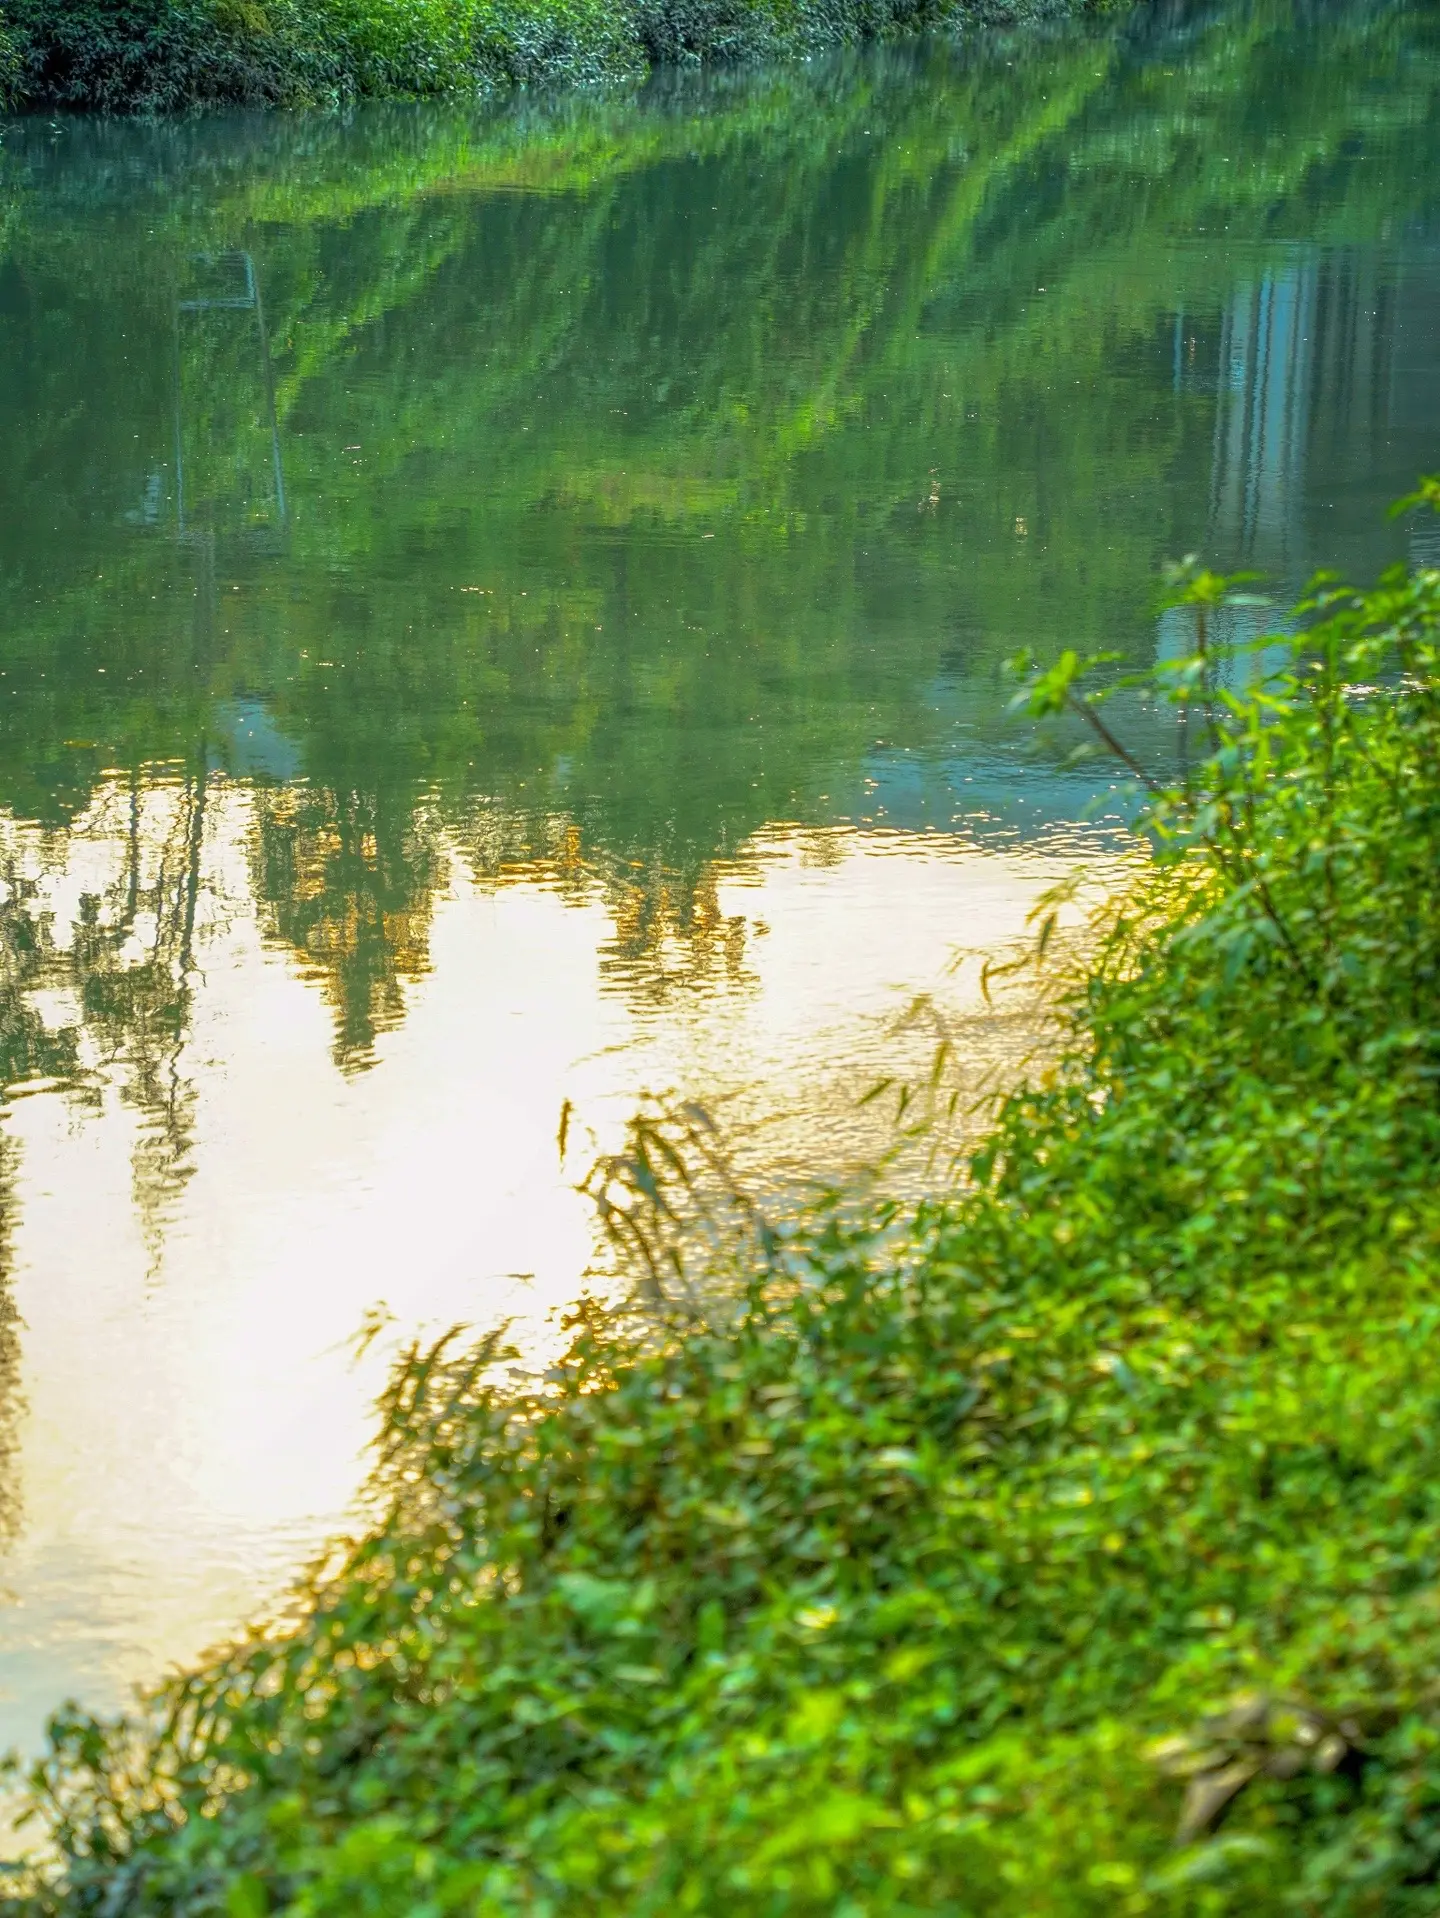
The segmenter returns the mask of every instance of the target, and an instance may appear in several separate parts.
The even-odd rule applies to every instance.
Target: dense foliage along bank
[[[1292,673],[1246,699],[1216,692],[1214,581],[1192,587],[1197,654],[1164,670],[1200,770],[1154,804],[1154,876],[1117,910],[1054,1082],[1008,1100],[964,1190],[909,1217],[817,1220],[735,1256],[729,1321],[646,1331],[585,1313],[567,1362],[531,1387],[495,1382],[491,1348],[417,1355],[392,1388],[380,1472],[386,1514],[339,1571],[316,1583],[303,1619],[176,1683],[141,1730],[64,1721],[33,1783],[48,1807],[64,1871],[16,1898],[16,1911],[215,1914],[622,1913],[1396,1913],[1432,1911],[1440,1876],[1440,1398],[1436,1389],[1440,999],[1440,571],[1422,571],[1363,596],[1328,588]],[[1098,721],[1069,658],[1034,683],[1032,704]]]
[[[987,21],[1035,19],[1086,10],[1086,0],[6,0],[0,11],[0,107],[156,112],[201,105],[331,102],[369,96],[416,96],[553,81],[634,78],[652,65],[803,53],[832,45]],[[1101,11],[1111,0],[1088,0]]]

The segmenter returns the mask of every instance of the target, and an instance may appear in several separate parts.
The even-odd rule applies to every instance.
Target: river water
[[[62,1696],[109,1708],[261,1606],[347,1513],[386,1342],[357,1368],[346,1343],[383,1301],[396,1333],[513,1314],[532,1329],[582,1285],[593,1223],[573,1184],[643,1091],[685,1093],[743,1118],[787,1172],[833,1173],[876,1144],[856,1096],[907,1044],[886,1023],[920,992],[963,1034],[964,1071],[1009,1070],[1023,1034],[982,1013],[970,953],[1007,950],[1046,887],[1077,870],[1102,877],[1122,842],[1105,781],[1008,723],[1002,662],[1020,646],[1108,645],[1141,662],[1176,640],[1153,606],[1160,562],[1192,549],[1292,590],[1322,561],[1359,572],[1440,550],[1382,510],[1440,457],[1440,23],[1432,8],[1248,3],[652,85],[641,94],[150,125],[16,124],[0,143],[0,1482],[0,1741],[30,1745]]]

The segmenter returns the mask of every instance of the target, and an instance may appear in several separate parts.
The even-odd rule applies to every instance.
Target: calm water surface
[[[652,87],[640,96],[148,126],[15,125],[0,144],[0,1383],[4,1412],[0,1740],[28,1743],[64,1694],[110,1706],[261,1604],[347,1510],[381,1355],[354,1369],[344,1344],[380,1300],[402,1330],[513,1313],[532,1328],[581,1285],[592,1226],[572,1183],[644,1089],[679,1088],[768,1123],[775,1168],[833,1171],[872,1145],[854,1098],[888,1054],[885,1017],[925,990],[965,1021],[974,1072],[1013,1046],[948,955],[1005,947],[1051,881],[1116,855],[1102,786],[1023,746],[1005,720],[1001,661],[1020,646],[1110,645],[1141,661],[1175,640],[1151,609],[1158,563],[1190,549],[1294,587],[1321,560],[1366,572],[1433,537],[1385,522],[1382,506],[1440,460],[1440,25],[1432,8],[1255,4]],[[580,1116],[564,1168],[555,1132],[565,1098]]]

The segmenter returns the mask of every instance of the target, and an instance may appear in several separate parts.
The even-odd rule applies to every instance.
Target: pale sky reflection
[[[883,1144],[880,1115],[857,1119],[854,1098],[887,1063],[886,1023],[916,991],[929,991],[960,1020],[981,1011],[977,963],[949,972],[955,947],[998,953],[1022,937],[1036,898],[1083,860],[1097,885],[1108,868],[1086,836],[1001,852],[942,835],[772,829],[715,877],[712,902],[729,939],[729,963],[697,986],[648,994],[613,965],[615,916],[600,884],[558,887],[543,868],[476,883],[457,856],[429,930],[429,971],[408,986],[405,1018],[377,1037],[370,1069],[345,1073],[334,1062],[332,1012],[243,902],[250,793],[218,787],[206,846],[208,912],[198,949],[193,1026],[178,1067],[195,1088],[192,1170],[147,1243],[131,1183],[137,1116],[120,1098],[123,1067],[91,1061],[101,1091],[92,1110],[50,1094],[17,1100],[4,1120],[19,1149],[14,1287],[23,1323],[22,1528],[0,1569],[0,1744],[36,1745],[44,1715],[66,1695],[109,1709],[273,1600],[297,1565],[347,1521],[387,1351],[417,1329],[514,1317],[521,1340],[541,1340],[548,1312],[575,1296],[594,1248],[590,1209],[574,1189],[586,1144],[613,1146],[640,1093],[670,1089],[723,1105],[737,1125],[766,1121],[765,1149],[777,1165],[823,1175]],[[53,892],[60,911],[103,882],[124,809],[103,794]],[[368,1310],[384,1302],[395,1333],[357,1366],[347,1348]],[[581,1148],[560,1168],[555,1129],[567,1097],[578,1113]]]

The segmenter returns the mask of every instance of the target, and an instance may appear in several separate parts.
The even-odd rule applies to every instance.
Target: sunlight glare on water
[[[547,1312],[574,1296],[592,1249],[591,1214],[574,1181],[600,1146],[614,1146],[640,1089],[668,1089],[710,1101],[737,1131],[766,1118],[765,1153],[776,1166],[826,1172],[886,1142],[883,1121],[856,1108],[867,1081],[895,1067],[887,1031],[906,983],[939,989],[954,1015],[979,1009],[978,969],[950,978],[955,942],[994,954],[1022,940],[1034,900],[1075,862],[1075,845],[1003,851],[911,833],[775,829],[712,878],[715,960],[696,968],[695,940],[675,940],[674,967],[629,1002],[609,985],[601,958],[614,922],[602,893],[537,865],[498,884],[453,869],[429,927],[429,968],[365,1072],[336,1072],[324,1003],[233,905],[198,930],[204,975],[185,1047],[194,1092],[186,1116],[188,1173],[156,1166],[144,1116],[123,1109],[97,1060],[98,1112],[48,1096],[17,1099],[10,1117],[27,1193],[12,1245],[27,1378],[23,1525],[6,1574],[17,1597],[0,1675],[33,1720],[63,1691],[103,1697],[203,1648],[219,1627],[260,1606],[337,1525],[355,1486],[385,1347],[357,1366],[348,1340],[381,1303],[405,1330],[514,1319],[522,1344],[545,1338]],[[226,785],[215,794],[204,881],[212,902],[241,895],[249,794]],[[581,1116],[567,1166],[557,1155],[557,1117],[566,1098]],[[95,824],[115,815],[101,794]]]

